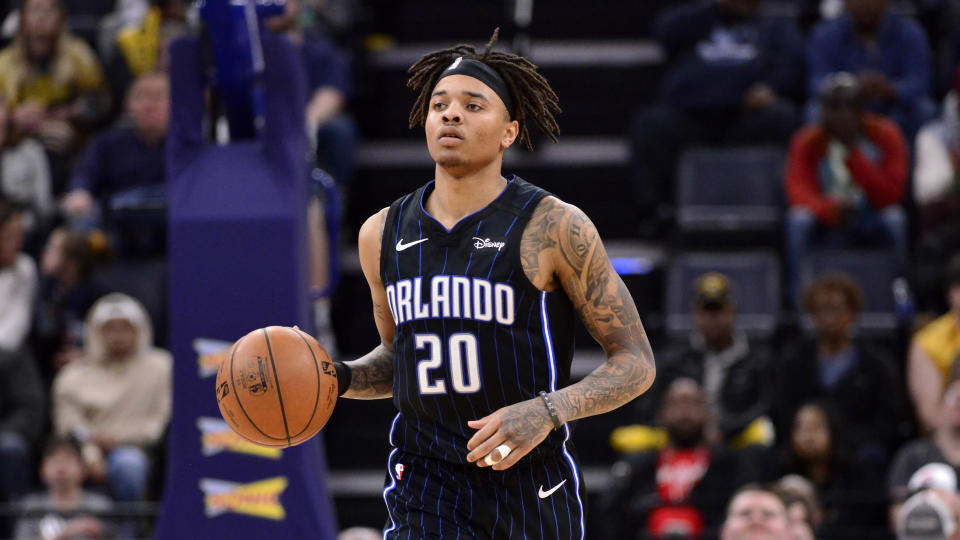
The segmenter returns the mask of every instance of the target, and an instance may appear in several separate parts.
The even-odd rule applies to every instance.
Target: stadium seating
[[[783,213],[782,192],[783,151],[774,147],[740,147],[736,148],[695,148],[684,153],[679,164],[677,195],[677,225],[681,233],[718,235],[727,232],[776,233]]]

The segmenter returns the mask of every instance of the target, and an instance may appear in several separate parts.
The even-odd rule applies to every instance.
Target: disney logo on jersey
[[[473,245],[477,250],[488,248],[496,248],[498,252],[505,246],[505,242],[501,241],[493,241],[489,238],[485,238],[473,237]]]

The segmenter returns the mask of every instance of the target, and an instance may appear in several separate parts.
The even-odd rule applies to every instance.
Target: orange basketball
[[[234,431],[247,440],[266,447],[287,447],[299,444],[313,437],[325,424],[333,411],[338,395],[338,386],[335,369],[329,355],[313,337],[297,329],[278,326],[271,326],[253,331],[236,341],[219,368],[216,384],[216,395],[221,414]]]

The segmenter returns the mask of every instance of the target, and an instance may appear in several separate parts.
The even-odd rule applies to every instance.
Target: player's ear
[[[501,141],[501,149],[504,150],[510,147],[515,140],[519,132],[519,123],[515,120],[511,120],[506,125]]]

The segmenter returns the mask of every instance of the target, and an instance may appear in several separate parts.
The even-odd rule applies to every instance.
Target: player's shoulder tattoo
[[[551,196],[542,199],[535,208],[522,236],[520,250],[521,260],[524,271],[532,283],[550,280],[550,276],[543,276],[541,258],[548,250],[557,246],[557,239],[559,227],[562,217],[568,206],[561,201]]]
[[[551,196],[543,199],[535,209],[525,230],[521,243],[521,260],[526,273],[533,283],[548,283],[553,277],[543,275],[544,270],[558,275],[559,265],[565,265],[584,282],[584,287],[590,298],[603,283],[597,282],[597,276],[602,276],[602,270],[606,260],[605,252],[596,228],[581,209]],[[548,260],[553,263],[545,267]]]

